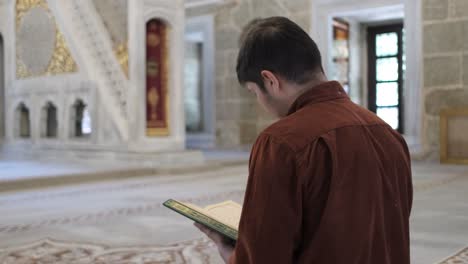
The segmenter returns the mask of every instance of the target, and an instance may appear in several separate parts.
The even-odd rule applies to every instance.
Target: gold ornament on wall
[[[147,39],[147,45],[153,47],[157,47],[160,43],[161,41],[159,36],[155,34],[148,34]]]
[[[118,44],[114,49],[114,52],[116,55],[118,61],[121,66],[122,69],[127,78],[128,78],[129,74],[128,69],[128,60],[129,62],[128,48],[127,43],[120,43],[122,44]]]
[[[58,29],[52,14],[45,0],[17,0],[16,5],[16,74],[18,79],[22,79],[32,77],[51,75],[76,72],[78,70],[77,65],[70,52],[64,37]],[[25,37],[25,32],[27,33],[31,31],[30,29],[22,30],[24,19],[28,14],[33,13],[32,10],[37,12],[38,10],[43,13],[46,12],[47,15],[52,22],[55,30],[47,32],[55,32],[55,41],[52,48],[53,48],[50,59],[45,57],[48,61],[48,65],[38,72],[30,70],[31,65],[24,61],[19,51],[32,49],[27,45],[34,45],[37,43],[25,43],[21,37]],[[32,47],[36,50],[38,48]],[[41,52],[40,48],[38,52]]]

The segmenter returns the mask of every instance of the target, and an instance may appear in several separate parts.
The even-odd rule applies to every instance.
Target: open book
[[[163,204],[165,206],[189,218],[194,221],[203,225],[220,233],[233,241],[237,241],[238,229],[242,209],[241,205],[232,201],[226,201],[218,204],[210,205],[204,208],[199,207],[193,204],[185,203],[170,199]]]

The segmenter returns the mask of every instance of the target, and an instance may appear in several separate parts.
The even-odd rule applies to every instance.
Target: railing
[[[69,33],[68,36],[72,38],[82,63],[91,79],[97,82],[100,106],[104,107],[114,122],[122,139],[127,141],[128,135],[127,108],[127,89],[129,89],[129,82],[124,73],[113,51],[110,35],[105,26],[92,1],[90,0],[54,0],[56,11],[60,13],[64,25]]]

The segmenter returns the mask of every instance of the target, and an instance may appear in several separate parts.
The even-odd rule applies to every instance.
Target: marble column
[[[5,134],[4,132],[5,128],[5,120],[4,116],[5,108],[5,98],[4,79],[4,50],[3,39],[0,33],[0,143],[2,142]]]

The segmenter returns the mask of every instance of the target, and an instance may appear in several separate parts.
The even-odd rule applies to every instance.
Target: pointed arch
[[[15,119],[17,130],[16,128],[16,133],[15,135],[19,138],[30,138],[31,136],[30,121],[30,112],[28,107],[22,102],[17,106],[17,107],[15,111]]]
[[[78,98],[74,103],[71,108],[71,136],[76,138],[80,138],[89,137],[92,132],[92,121],[88,105],[84,103],[84,101]]]
[[[168,111],[169,107],[168,88],[168,75],[169,47],[168,43],[169,31],[169,27],[167,23],[161,19],[157,18],[153,18],[148,21],[146,25],[146,94],[145,98],[146,110],[146,135],[151,137],[158,136],[169,136],[169,115]]]
[[[41,113],[42,114],[41,121],[41,137],[48,138],[57,138],[58,136],[58,127],[57,108],[53,103],[49,101],[43,107]]]

